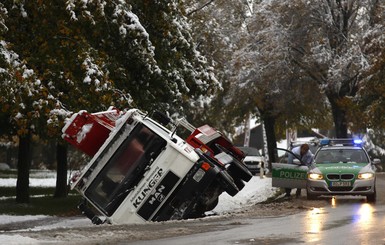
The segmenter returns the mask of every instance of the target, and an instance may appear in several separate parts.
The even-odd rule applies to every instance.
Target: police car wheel
[[[317,199],[317,195],[312,194],[308,192],[307,193],[307,200],[316,200]]]
[[[366,196],[367,200],[367,202],[372,203],[376,202],[376,191],[374,188],[374,193]]]

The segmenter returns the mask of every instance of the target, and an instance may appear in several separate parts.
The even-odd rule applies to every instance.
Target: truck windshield
[[[107,215],[112,215],[135,185],[141,180],[146,169],[160,153],[166,144],[165,140],[156,134],[143,124],[138,124],[129,135],[117,149],[93,181],[85,193],[87,197]]]

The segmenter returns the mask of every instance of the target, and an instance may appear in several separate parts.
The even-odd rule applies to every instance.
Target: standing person
[[[300,160],[301,158],[302,163],[307,164],[305,165],[310,166],[312,163],[314,159],[314,156],[312,152],[310,151],[309,146],[308,144],[303,144],[301,145],[296,147],[292,149],[292,151]],[[290,194],[292,189],[290,188],[285,188],[286,195],[284,196],[286,197],[290,197]],[[293,164],[293,155],[291,154],[289,154],[288,158],[288,162],[289,164]],[[297,188],[296,193],[296,197],[298,198],[301,194],[301,189],[299,188]]]

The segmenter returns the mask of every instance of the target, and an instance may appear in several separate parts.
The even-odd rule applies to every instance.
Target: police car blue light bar
[[[320,146],[333,145],[353,145],[360,146],[363,144],[363,140],[358,138],[352,139],[352,138],[334,139],[325,138],[320,140]]]
[[[331,144],[330,143],[330,139],[326,138],[324,138],[320,140],[320,145],[322,146]]]
[[[355,145],[362,145],[363,144],[363,140],[361,139],[354,139],[353,141]]]

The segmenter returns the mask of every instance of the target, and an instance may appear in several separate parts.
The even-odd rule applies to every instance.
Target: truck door
[[[285,149],[277,148],[276,151],[278,162],[272,164],[272,187],[293,188],[306,188],[307,173],[310,168],[304,164],[290,151]],[[290,153],[295,160],[293,162],[295,163],[288,163],[288,157]]]

